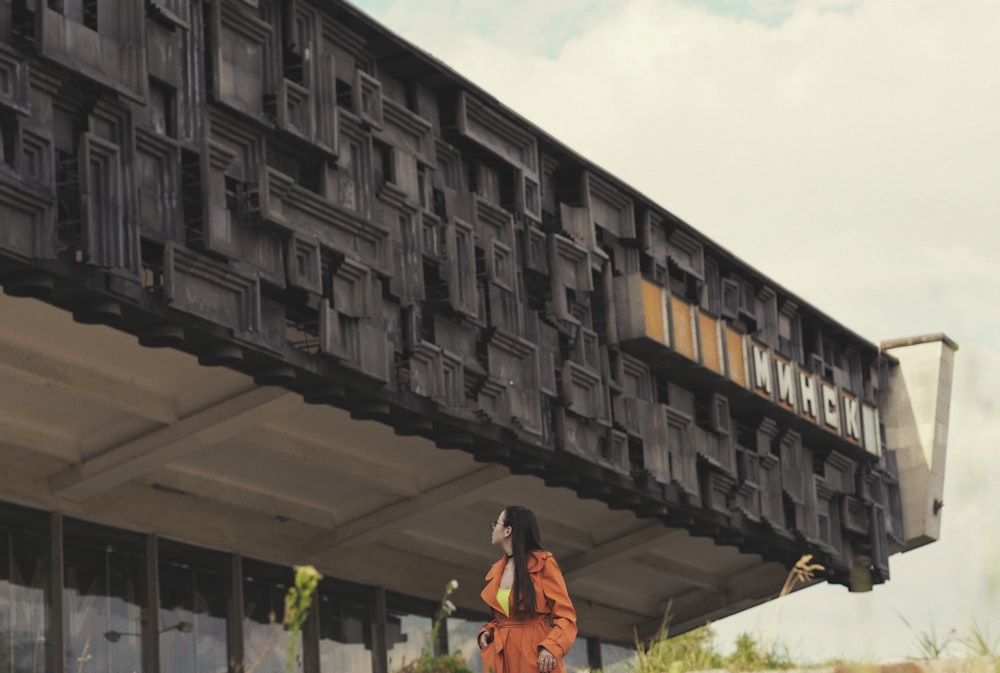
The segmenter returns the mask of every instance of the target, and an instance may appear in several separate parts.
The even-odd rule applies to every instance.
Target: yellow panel
[[[747,386],[745,371],[743,345],[742,335],[738,332],[731,328],[726,327],[727,362],[729,373],[729,378],[734,381],[745,387]]]
[[[696,353],[694,341],[692,337],[691,306],[681,299],[675,296],[671,296],[672,324],[673,328],[674,350],[692,360],[696,360]]]
[[[648,281],[642,280],[642,289],[643,309],[645,317],[646,335],[664,344],[668,344],[664,328],[662,288]]]
[[[723,373],[721,355],[719,351],[718,334],[718,323],[710,316],[699,312],[699,322],[701,345],[702,362],[704,366],[718,373]]]

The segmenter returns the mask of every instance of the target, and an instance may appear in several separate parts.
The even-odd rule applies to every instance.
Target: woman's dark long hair
[[[521,506],[511,505],[504,509],[504,524],[511,527],[512,552],[515,571],[515,580],[512,588],[511,597],[512,614],[521,611],[522,602],[525,614],[536,615],[535,603],[536,595],[528,571],[528,556],[531,551],[541,550],[540,531],[535,515],[530,509]]]

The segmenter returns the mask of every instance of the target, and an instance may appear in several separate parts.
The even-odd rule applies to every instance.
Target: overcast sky
[[[941,541],[890,560],[892,579],[869,594],[850,594],[843,587],[819,586],[715,624],[727,646],[740,629],[785,642],[798,658],[846,657],[892,659],[919,654],[915,632],[970,633],[974,618],[1000,636],[1000,445],[1000,276],[995,259],[1000,253],[1000,2],[993,0],[400,0],[355,0],[355,4],[420,48],[428,51],[561,141],[636,188],[766,274],[872,341],[944,331],[958,343]]]

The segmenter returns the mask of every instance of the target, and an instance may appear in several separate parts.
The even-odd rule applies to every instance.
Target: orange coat
[[[482,649],[483,673],[529,673],[538,671],[538,647],[544,647],[556,657],[557,663],[554,673],[565,673],[564,657],[577,636],[576,613],[568,594],[563,576],[552,553],[544,551],[534,551],[529,554],[527,567],[536,593],[536,617],[516,618],[512,606],[510,618],[505,615],[497,599],[502,573],[508,560],[506,555],[492,566],[486,576],[487,583],[480,596],[492,610],[493,618],[480,631],[492,634],[492,642]]]

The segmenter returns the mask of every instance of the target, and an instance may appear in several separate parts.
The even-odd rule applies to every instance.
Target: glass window
[[[390,672],[399,670],[405,663],[413,661],[419,657],[424,647],[429,645],[432,626],[432,621],[431,617],[403,613],[390,610],[388,615],[387,628],[388,654],[388,668]]]
[[[147,585],[144,536],[67,518],[64,523],[64,597],[66,650],[65,654],[66,670],[78,673],[139,672],[144,670],[144,654],[150,635],[147,628]]]
[[[340,596],[321,587],[318,593],[320,673],[370,673],[373,669],[372,644],[372,601],[357,600]]]
[[[579,636],[564,657],[564,662],[566,667],[567,673],[581,673],[585,671],[589,671],[589,664],[586,639]]]
[[[626,673],[632,668],[634,661],[635,649],[628,647],[606,643],[602,643],[600,647],[602,664],[602,671],[605,673]]]
[[[464,658],[469,668],[475,673],[482,673],[482,661],[476,640],[482,626],[486,622],[486,618],[473,621],[453,617],[447,619],[448,644],[450,653],[460,652]]]
[[[286,660],[291,636],[282,626],[284,615],[284,599],[289,587],[294,584],[294,573],[293,569],[245,559],[243,565],[244,617],[243,621],[244,637],[244,667],[247,671],[252,667],[260,673],[279,673],[286,670]],[[297,634],[295,671],[302,672],[302,633]]]
[[[40,672],[46,670],[47,610],[46,597],[49,589],[50,529],[50,514],[3,504],[0,508],[0,597],[0,666],[0,673]]]
[[[160,621],[160,665],[163,673],[215,673],[226,670],[228,659],[227,636],[227,618],[228,556],[161,539],[158,543],[160,593],[159,617]]]

